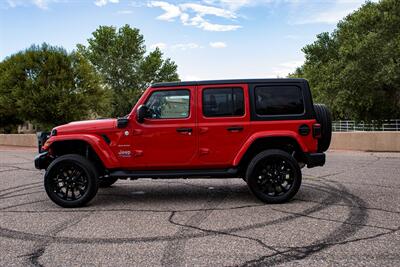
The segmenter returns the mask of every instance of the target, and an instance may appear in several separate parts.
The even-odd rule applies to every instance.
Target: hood
[[[58,126],[53,129],[57,131],[57,135],[63,134],[80,133],[86,133],[101,132],[103,131],[115,129],[117,124],[117,119],[99,119],[97,120],[93,120],[79,121],[73,122],[63,125]]]

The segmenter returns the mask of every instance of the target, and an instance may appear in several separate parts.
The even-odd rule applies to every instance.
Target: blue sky
[[[0,60],[33,44],[47,43],[63,47],[70,51],[74,49],[77,43],[86,44],[86,40],[99,25],[112,25],[118,27],[127,24],[140,29],[145,38],[148,51],[158,46],[163,51],[165,56],[172,58],[178,65],[178,69],[181,79],[187,80],[206,79],[241,78],[283,77],[292,71],[305,60],[300,48],[314,41],[316,34],[326,31],[332,31],[339,20],[362,5],[365,0],[208,0],[166,1],[100,0],[0,0]]]

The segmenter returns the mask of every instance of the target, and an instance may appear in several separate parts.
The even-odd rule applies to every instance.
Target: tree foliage
[[[118,29],[110,26],[100,26],[93,34],[92,38],[88,39],[88,46],[78,45],[78,52],[86,57],[93,65],[97,71],[102,77],[105,83],[111,90],[113,95],[111,116],[122,116],[128,114],[135,103],[144,90],[153,82],[164,81],[174,81],[179,80],[177,72],[177,65],[169,59],[163,59],[161,51],[158,48],[146,55],[146,50],[143,37],[140,33],[138,29],[126,25]]]
[[[362,7],[339,22],[335,31],[330,34],[325,32],[318,35],[315,42],[306,46],[301,50],[305,53],[306,63],[289,76],[296,77],[303,77],[309,80],[316,102],[323,102],[330,106],[336,119],[379,120],[399,117],[400,111],[400,0],[383,0],[377,3],[366,2]]]
[[[100,114],[107,109],[107,93],[101,86],[100,79],[89,62],[78,53],[68,54],[64,49],[44,44],[40,46],[33,46],[26,50],[10,56],[0,63],[0,129],[24,121],[30,121],[39,125],[43,129],[47,129],[53,126],[89,117],[94,113]]]

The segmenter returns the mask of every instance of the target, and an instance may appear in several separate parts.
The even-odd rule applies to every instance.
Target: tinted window
[[[243,92],[242,88],[221,88],[217,89],[207,89],[203,90],[203,112],[204,116],[209,117],[232,116],[240,116],[244,115],[244,99]]]
[[[256,113],[260,115],[282,115],[299,114],[303,114],[304,110],[303,97],[300,88],[296,86],[257,86],[255,89],[255,103]]]
[[[190,92],[187,90],[165,90],[161,91],[156,91],[152,93],[146,104],[150,111],[151,117],[153,119],[161,119],[182,118],[186,118],[189,116],[190,108]]]

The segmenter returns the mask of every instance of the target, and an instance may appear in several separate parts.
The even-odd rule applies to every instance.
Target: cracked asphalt
[[[129,266],[327,266],[339,265],[354,266],[400,266],[400,153],[374,153],[335,151],[327,153],[327,165],[321,168],[303,169],[303,185],[293,201],[278,205],[264,205],[251,195],[242,179],[195,179],[118,181],[113,187],[99,190],[98,195],[87,207],[76,209],[61,209],[47,198],[42,183],[43,172],[33,168],[34,149],[22,148],[0,147],[0,266]]]

